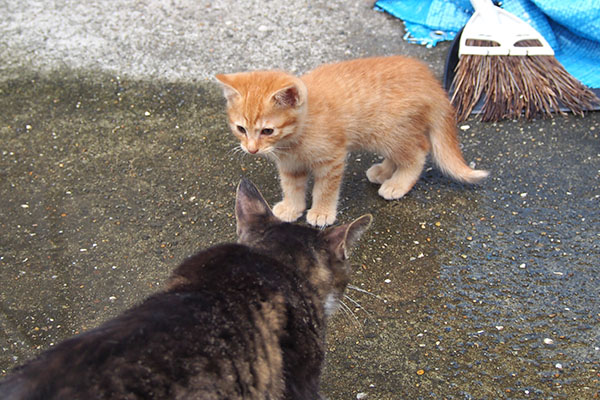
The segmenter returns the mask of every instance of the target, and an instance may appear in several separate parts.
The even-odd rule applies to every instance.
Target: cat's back
[[[153,295],[137,306],[95,329],[62,342],[36,359],[20,368],[0,383],[0,399],[37,399],[184,398],[188,396],[205,399],[238,398],[243,399],[276,398],[283,392],[282,353],[278,343],[286,322],[286,304],[299,301],[294,289],[299,283],[294,273],[267,256],[257,253],[242,245],[221,245],[201,252],[181,264],[176,270],[167,291]],[[239,393],[241,387],[247,392],[243,397]]]

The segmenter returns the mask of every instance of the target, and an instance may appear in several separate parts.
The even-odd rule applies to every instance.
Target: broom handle
[[[475,11],[482,11],[486,8],[493,7],[495,7],[492,1],[493,0],[470,0],[471,3]]]

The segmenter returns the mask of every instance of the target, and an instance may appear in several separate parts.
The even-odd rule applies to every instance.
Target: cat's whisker
[[[361,310],[370,318],[374,320],[373,315],[369,312],[357,301],[352,298],[346,294],[344,294],[344,298],[348,299],[351,303],[355,305],[355,307],[356,307]]]
[[[355,323],[355,321],[350,318],[350,316],[349,311],[342,306],[341,301],[340,303],[339,310],[342,312],[343,316],[350,320],[354,325]]]
[[[344,297],[354,304],[355,306],[356,307],[362,310],[367,316],[369,318],[374,322],[376,326],[380,326],[379,325],[377,321],[373,315],[368,311],[357,301],[352,298],[346,294],[344,294]]]
[[[342,310],[348,319],[352,322],[354,326],[362,331],[363,329],[361,324],[358,318],[351,308],[346,305],[342,300],[338,300],[338,302],[340,306],[340,310]]]
[[[367,294],[380,300],[384,302],[386,302],[385,299],[384,299],[377,295],[371,292],[356,286],[352,285],[347,285],[347,288],[350,289],[366,294]]]

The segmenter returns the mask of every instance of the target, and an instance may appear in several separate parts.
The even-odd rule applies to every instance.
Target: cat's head
[[[220,82],[226,99],[230,127],[233,133],[240,141],[241,148],[246,152],[252,154],[263,154],[267,155],[274,152],[279,148],[287,148],[295,139],[294,134],[301,125],[306,109],[307,90],[303,82],[296,77],[281,71],[256,71],[240,73],[216,75],[216,79]]]
[[[321,230],[306,226],[284,222],[275,217],[270,208],[258,190],[250,181],[243,179],[237,188],[236,207],[237,231],[239,242],[254,248],[298,269],[318,291],[326,315],[330,315],[337,309],[338,303],[350,279],[351,268],[348,262],[349,253],[358,240],[372,222],[372,215],[364,215],[350,223],[334,226]]]

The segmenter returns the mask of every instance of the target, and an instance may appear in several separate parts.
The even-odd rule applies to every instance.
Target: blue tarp
[[[502,7],[522,19],[541,33],[555,51],[555,56],[569,73],[591,88],[600,88],[600,0],[590,0],[567,1],[562,0],[502,0]],[[457,33],[467,22],[474,10],[468,0],[378,0],[376,4],[376,8],[387,12],[404,21],[407,32],[405,36],[406,40],[431,47],[443,40],[453,40]]]

